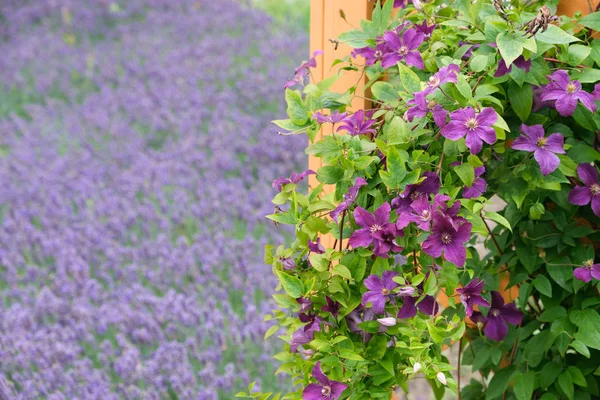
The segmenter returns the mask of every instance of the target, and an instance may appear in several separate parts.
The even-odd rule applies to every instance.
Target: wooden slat
[[[350,53],[352,49],[348,45],[340,44],[337,50],[329,40],[337,38],[340,34],[353,28],[359,26],[361,20],[370,18],[373,6],[366,0],[311,0],[311,21],[310,40],[311,54],[316,50],[323,50],[324,54],[317,61],[317,67],[313,72],[314,79],[318,81],[336,74],[340,66],[330,68],[334,60],[344,57]],[[360,77],[360,73],[351,71],[344,71],[340,79],[333,85],[332,90],[343,93],[349,88],[357,83]],[[354,98],[351,105],[351,110],[367,109],[367,101],[360,98]],[[321,159],[310,156],[308,162],[309,168],[316,171],[322,166]],[[332,128],[330,124],[326,124],[317,135],[316,140],[321,139],[325,135],[332,134]],[[332,247],[335,239],[330,235],[322,237],[321,242],[325,247]],[[358,85],[357,94],[361,94],[367,78],[362,78]],[[314,187],[319,184],[314,175],[309,177],[309,186]],[[340,9],[344,12],[346,21],[340,16]],[[327,187],[326,192],[334,191],[334,187]]]

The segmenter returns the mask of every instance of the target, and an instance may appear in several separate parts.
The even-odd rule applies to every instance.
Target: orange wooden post
[[[334,45],[328,39],[336,39],[340,34],[360,25],[361,20],[370,18],[373,5],[366,0],[311,0],[310,41],[311,53],[317,50],[323,50],[324,54],[317,61],[317,67],[312,72],[314,79],[318,82],[337,73],[339,66],[331,68],[333,61],[344,57],[350,53],[352,49],[344,44],[340,44],[336,50]],[[332,87],[331,91],[345,92],[359,80],[360,73],[352,71],[343,71],[342,75]],[[352,102],[351,110],[367,109],[367,100],[355,97]],[[309,156],[309,168],[316,171],[322,166],[319,158]],[[316,141],[333,132],[330,124],[326,124],[316,136]],[[326,247],[332,247],[335,240],[332,235],[327,235],[321,238],[321,243]],[[359,83],[356,93],[363,96],[363,88],[366,83],[366,76]],[[314,188],[319,184],[314,175],[309,177],[309,185]],[[324,191],[331,192],[334,187],[328,187]],[[341,17],[340,10],[345,14],[345,19]]]
[[[571,17],[578,11],[582,12],[583,15],[586,15],[594,11],[591,4],[596,7],[597,1],[591,2],[588,0],[561,0],[557,8],[557,15],[566,15]]]

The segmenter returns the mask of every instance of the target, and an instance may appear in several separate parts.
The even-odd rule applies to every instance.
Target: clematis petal
[[[578,165],[577,172],[580,179],[584,182],[586,186],[590,186],[595,183],[599,183],[599,177],[598,172],[595,167],[590,164],[587,163]]]
[[[593,113],[597,110],[597,106],[592,95],[584,91],[579,91],[576,96],[589,111]]]
[[[360,226],[364,228],[368,228],[375,224],[375,217],[369,212],[363,208],[359,206],[355,208],[354,215],[354,216],[356,223]]]
[[[421,54],[418,52],[410,52],[404,56],[404,60],[408,66],[409,65],[410,65],[422,70],[424,67],[424,63]]]
[[[331,383],[331,392],[332,400],[337,400],[347,388],[347,385],[340,382],[335,382],[335,381]]]
[[[564,94],[556,100],[555,105],[557,110],[561,116],[566,117],[573,115],[577,106],[577,97],[571,94]]]
[[[465,263],[466,259],[466,249],[462,243],[455,241],[445,246],[444,255],[446,259],[454,264],[458,267],[463,267]]]
[[[364,228],[356,231],[350,237],[348,242],[350,247],[354,248],[361,247],[367,247],[373,243],[373,238],[368,228]]]
[[[565,154],[566,152],[564,149],[564,136],[559,133],[554,133],[547,137],[546,145],[544,147],[545,149],[554,153]]]
[[[323,396],[322,391],[323,387],[321,385],[315,384],[311,384],[307,385],[303,391],[302,398],[304,400],[323,400]]]
[[[405,297],[404,302],[396,317],[399,319],[404,319],[414,317],[417,313],[417,309],[415,305],[416,301],[416,298],[410,297]]]
[[[499,341],[503,340],[508,332],[508,327],[506,323],[502,318],[498,317],[489,317],[486,325],[484,329],[484,332],[487,337],[495,341]]]
[[[519,311],[514,303],[507,303],[501,310],[501,314],[504,319],[510,324],[517,325],[521,323],[523,316],[523,314]]]
[[[477,154],[481,151],[483,143],[480,137],[474,131],[472,132],[468,132],[466,138],[466,144],[472,154]]]
[[[591,207],[593,212],[596,216],[600,217],[600,195],[595,195],[597,196],[593,196],[591,202]]]
[[[554,154],[549,151],[542,149],[537,149],[534,153],[534,159],[538,162],[541,171],[543,175],[547,175],[551,173],[557,169],[560,163],[560,159]]]
[[[385,201],[374,213],[374,223],[383,226],[388,223],[390,217],[391,207],[389,203]]]
[[[584,282],[586,283],[590,282],[592,278],[591,273],[591,271],[584,267],[579,267],[581,268],[576,268],[573,272],[574,278]]]
[[[483,108],[476,118],[477,121],[480,126],[485,126],[490,127],[496,123],[498,119],[498,116],[495,110],[491,107],[485,107],[487,108]]]
[[[582,206],[586,205],[591,202],[592,196],[589,187],[585,186],[576,186],[569,192],[568,199],[569,203]]]
[[[456,141],[464,137],[467,132],[466,126],[465,126],[464,122],[452,120],[452,115],[450,122],[440,130],[441,135],[448,139]]]

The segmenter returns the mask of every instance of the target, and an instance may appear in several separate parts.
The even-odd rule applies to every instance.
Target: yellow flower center
[[[571,83],[570,82],[567,86],[567,92],[571,94],[576,92],[576,88],[575,84]]]
[[[474,118],[470,118],[472,119],[467,120],[465,124],[467,128],[472,130],[477,128],[478,126],[477,120]]]
[[[390,292],[390,290],[386,288],[383,288],[381,291],[382,294],[384,295],[388,295]]]
[[[590,268],[592,267],[594,261],[592,260],[594,259],[588,259],[590,260],[586,260],[583,264],[584,267],[589,269]]]
[[[591,185],[590,190],[591,194],[594,196],[600,194],[600,184],[596,183],[595,183]]]
[[[537,146],[539,147],[543,147],[545,146],[547,142],[547,138],[543,137],[538,139],[537,140]]]
[[[437,103],[433,100],[432,100],[428,102],[428,108],[431,110],[435,108],[436,104]]]
[[[404,45],[399,48],[398,53],[403,56],[407,54],[409,50],[407,46]]]

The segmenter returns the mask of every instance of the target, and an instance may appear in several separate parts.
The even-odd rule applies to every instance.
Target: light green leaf
[[[526,121],[530,114],[532,109],[533,99],[533,92],[531,84],[525,84],[520,86],[513,81],[511,81],[508,91],[508,98],[511,102],[513,111],[515,112],[522,122]]]
[[[573,400],[574,398],[574,388],[572,378],[569,372],[565,371],[559,375],[557,382],[559,387],[569,400]]]
[[[280,282],[287,294],[294,298],[298,298],[302,296],[304,292],[304,286],[301,280],[294,276],[292,276],[281,271],[275,271],[280,280]]]
[[[509,222],[506,218],[499,214],[495,212],[486,212],[485,214],[485,218],[489,219],[496,222],[510,230],[512,233],[512,228]]]
[[[463,75],[458,75],[456,86],[459,92],[464,98],[468,100],[472,98],[472,93],[470,85],[468,83]]]
[[[600,12],[596,12],[589,14],[584,17],[580,20],[579,21],[580,24],[588,28],[598,31],[600,30]]]
[[[333,273],[342,277],[346,279],[351,280],[352,279],[352,275],[350,271],[346,266],[340,264],[336,265],[335,265],[333,269]]]
[[[404,162],[401,157],[399,151],[394,147],[392,146],[388,148],[387,161],[387,171],[380,170],[379,172],[383,182],[389,189],[394,190],[399,190],[404,179],[407,173]]]
[[[265,333],[264,338],[265,341],[267,339],[279,330],[280,327],[277,325],[273,325],[275,326],[271,326]]]
[[[411,93],[415,93],[421,90],[421,82],[417,74],[408,67],[402,63],[398,63],[399,73],[401,83],[407,92]]]
[[[369,34],[360,30],[351,30],[341,34],[339,37],[340,42],[345,43],[354,48],[359,48],[371,46],[375,44],[375,38],[370,36]]]
[[[399,116],[395,116],[389,124],[387,128],[387,144],[390,146],[394,146],[399,144],[408,143],[410,140],[410,131],[406,122]]]
[[[467,163],[463,163],[453,168],[464,184],[469,187],[473,184],[475,177],[474,168],[471,164]]]
[[[588,360],[591,356],[590,350],[588,348],[584,343],[578,340],[575,340],[570,343],[570,346],[574,349],[579,353],[585,356]]]
[[[568,50],[568,61],[570,65],[575,66],[580,64],[590,55],[591,51],[591,47],[577,44],[570,46]]]
[[[514,381],[514,390],[517,400],[530,400],[532,397],[533,391],[535,387],[535,372],[531,371],[526,373],[517,375]]]
[[[522,54],[524,46],[523,45],[523,39],[520,33],[513,34],[507,31],[505,31],[498,34],[496,38],[496,42],[501,55],[505,62],[508,67]]]
[[[391,84],[387,82],[383,81],[378,81],[373,84],[371,88],[372,93],[375,98],[381,101],[390,102],[397,101],[399,96],[397,92]]]
[[[287,105],[287,113],[292,122],[297,125],[301,126],[307,123],[309,119],[308,111],[305,106],[299,91],[295,91],[288,88],[285,91],[285,98]]]
[[[538,32],[535,37],[538,41],[551,44],[567,44],[581,40],[569,34],[557,26],[550,24],[545,32]]]
[[[339,352],[340,357],[350,360],[359,361],[364,361],[364,358],[359,355],[351,350],[347,349],[340,349]]]

